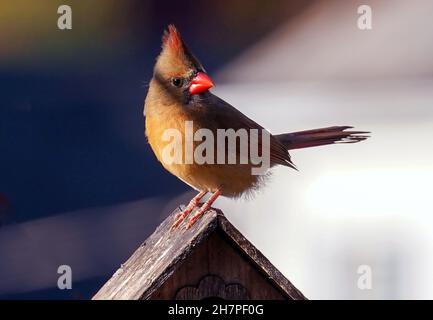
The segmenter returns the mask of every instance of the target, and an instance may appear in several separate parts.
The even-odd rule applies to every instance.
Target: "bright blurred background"
[[[144,138],[142,107],[155,58],[159,51],[162,30],[170,23],[175,23],[192,49],[216,81],[215,93],[275,133],[335,125],[353,125],[362,130],[372,131],[372,138],[361,144],[323,147],[291,152],[300,172],[276,167],[271,183],[251,201],[221,199],[215,204],[309,299],[433,299],[433,44],[433,2],[428,0],[361,1],[247,0],[203,2],[189,1],[175,2],[126,0],[59,1],[53,0],[0,0],[0,298],[73,299],[90,298],[165,217],[194,194],[190,188],[163,170],[154,157]],[[57,267],[64,264],[71,265],[73,273],[73,290],[57,290]],[[72,6],[73,30],[62,31],[57,28],[57,9],[62,3]],[[359,30],[357,7],[362,4],[371,5],[373,12],[372,30]],[[358,286],[358,268],[365,265],[372,269],[372,289],[362,290]]]

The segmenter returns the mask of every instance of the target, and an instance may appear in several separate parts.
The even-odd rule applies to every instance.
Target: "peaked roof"
[[[177,268],[192,252],[196,246],[205,241],[212,232],[218,231],[223,233],[228,238],[232,245],[239,249],[256,267],[270,281],[280,289],[282,293],[290,299],[306,299],[299,290],[294,287],[289,280],[282,275],[259,250],[252,245],[225,217],[221,211],[212,208],[188,230],[184,232],[185,223],[183,223],[174,231],[170,230],[176,211],[169,215],[158,227],[155,231],[114,274],[95,295],[92,299],[144,299],[148,298],[175,272]]]

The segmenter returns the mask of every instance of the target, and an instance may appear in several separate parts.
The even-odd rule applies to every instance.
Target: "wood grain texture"
[[[211,234],[208,239],[199,246],[191,255],[187,260],[183,262],[172,276],[152,295],[151,299],[203,299],[212,297],[230,300],[254,299],[255,300],[279,300],[287,298],[284,292],[276,285],[268,280],[265,274],[251,262],[245,255],[232,245],[221,232],[217,231]]]
[[[227,300],[246,300],[250,299],[247,289],[240,284],[236,283],[227,283],[220,277],[213,275],[208,275],[203,278],[200,281],[196,286],[185,286],[178,289],[173,298],[175,300],[201,300],[217,298]],[[165,282],[162,288],[155,293],[152,297],[152,299],[162,299],[162,295],[167,287]],[[175,283],[177,276],[177,272],[172,276]]]
[[[176,298],[181,299],[194,296],[203,298],[206,296],[200,290],[212,290],[202,288],[197,291],[193,290],[201,287],[199,282],[208,277],[219,277],[227,285],[238,285],[246,289],[250,298],[260,298],[256,292],[269,292],[263,299],[306,299],[303,295],[229,222],[219,210],[211,209],[189,230],[184,231],[185,221],[174,232],[170,229],[177,211],[173,212],[115,273],[92,299],[172,299]],[[240,295],[246,293],[239,287],[231,287],[227,291],[234,290]],[[223,288],[214,288],[212,292],[218,292]],[[227,293],[224,298],[230,298],[230,293]],[[213,278],[216,282],[212,285],[218,286],[217,281]],[[186,291],[180,293],[183,287]]]

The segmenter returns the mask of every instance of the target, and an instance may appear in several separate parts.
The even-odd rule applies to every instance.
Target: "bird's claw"
[[[185,208],[184,210],[180,212],[175,215],[175,221],[172,226],[171,229],[172,230],[176,229],[182,222],[192,211],[192,209],[190,208]]]

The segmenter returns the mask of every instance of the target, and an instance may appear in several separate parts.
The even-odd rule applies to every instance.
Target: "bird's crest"
[[[163,35],[162,42],[163,49],[168,49],[174,53],[178,54],[182,53],[184,49],[183,44],[183,42],[181,36],[179,32],[173,24],[170,24],[167,29],[164,33]]]
[[[179,69],[180,67],[180,73],[187,72],[192,68],[201,71],[205,71],[203,67],[199,61],[195,57],[188,48],[188,47],[183,40],[179,32],[173,24],[170,24],[164,32],[162,39],[162,51],[158,59],[159,63],[163,69],[168,70],[172,73],[179,73]]]

